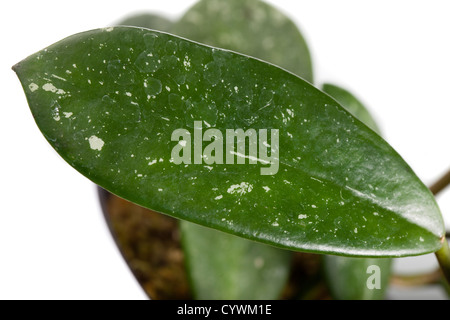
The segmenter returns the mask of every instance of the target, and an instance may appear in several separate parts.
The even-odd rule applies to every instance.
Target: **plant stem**
[[[442,239],[443,244],[441,248],[436,252],[435,253],[444,276],[449,284],[450,284],[450,251],[449,247],[448,242],[444,236]]]
[[[450,184],[450,169],[447,173],[432,185],[429,188],[433,194],[434,195],[436,195],[446,187]]]

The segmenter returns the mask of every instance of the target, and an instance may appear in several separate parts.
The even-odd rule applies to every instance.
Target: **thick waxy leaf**
[[[191,285],[195,296],[199,299],[278,299],[288,277],[291,258],[290,252],[223,233],[191,223],[182,223],[181,228],[188,271],[191,278]],[[201,236],[196,236],[197,232]],[[211,248],[215,249],[214,253]]]
[[[172,26],[171,32],[195,41],[213,46],[235,51],[273,63],[295,73],[312,83],[313,75],[310,53],[303,37],[294,22],[277,9],[260,0],[201,0],[186,12],[184,16]]]
[[[389,284],[391,263],[393,259],[383,258],[360,258],[333,256],[325,256],[326,261],[324,270],[327,278],[330,291],[333,297],[340,300],[379,300],[383,299]]]
[[[289,273],[292,252],[265,245],[194,225],[187,221],[181,221],[182,238],[187,267],[196,298],[235,299],[277,299]],[[307,80],[312,81],[312,69],[310,56],[304,40],[293,23],[279,11],[260,1],[249,0],[214,1],[201,1],[189,10],[173,28],[172,32],[192,40],[223,48],[230,49],[290,68],[306,76]],[[263,42],[270,43],[270,47],[262,49]],[[286,55],[286,43],[292,49]],[[278,32],[277,37],[273,36]]]
[[[274,299],[278,298],[289,274],[292,252],[240,238],[212,229],[202,227],[181,219],[180,225],[186,266],[191,282],[191,288],[196,298],[203,299]],[[143,15],[130,18],[121,24],[154,29],[164,31],[169,29],[168,20],[152,15]],[[250,41],[259,41],[260,39],[255,38]],[[304,63],[310,63],[309,59]],[[190,40],[198,40],[194,38]]]
[[[208,47],[166,34],[139,28],[117,27],[77,34],[29,57],[14,67],[21,80],[36,122],[50,143],[72,166],[104,188],[128,200],[163,213],[252,239],[290,249],[350,255],[389,256],[414,255],[438,250],[444,232],[442,218],[432,195],[395,151],[376,134],[352,116],[328,96],[294,75],[267,63],[234,53]],[[229,137],[235,129],[241,129],[251,135],[253,148],[243,148],[244,137],[238,131],[239,141],[222,148],[220,136],[225,140],[227,128]],[[254,151],[254,145],[259,146],[257,155]],[[218,130],[207,131],[210,126]]]
[[[324,267],[323,267],[331,293],[335,299],[344,300],[378,300],[383,298],[389,283],[391,267],[391,259],[383,258],[354,258],[338,256],[325,255],[323,261]],[[380,133],[375,121],[363,104],[350,93],[346,90],[337,86],[329,84],[323,84],[322,90],[333,97],[354,116],[378,133]]]

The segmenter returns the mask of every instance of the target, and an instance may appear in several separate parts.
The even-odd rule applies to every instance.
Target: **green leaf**
[[[167,34],[140,28],[119,27],[90,31],[69,37],[29,57],[14,67],[21,81],[36,122],[46,138],[66,161],[97,184],[121,197],[150,209],[247,238],[294,250],[361,256],[398,256],[415,255],[435,251],[441,246],[440,240],[444,233],[442,218],[433,196],[396,152],[381,138],[352,116],[327,95],[300,78],[275,66],[250,57],[206,46]],[[207,131],[209,125],[225,136],[227,129],[254,129],[261,139],[260,148],[262,154],[255,157],[241,149],[224,150],[224,154],[239,160],[257,160],[255,164],[206,164],[214,153],[197,151],[211,145],[207,142],[192,149],[192,164],[176,164],[172,153],[181,148],[188,159],[188,135],[184,141],[171,141],[175,129],[184,128],[194,140],[201,140],[200,126],[207,135],[215,132]],[[270,139],[264,139],[264,132],[274,136]]]
[[[379,134],[381,133],[375,121],[371,115],[361,102],[352,94],[348,91],[342,88],[332,84],[323,84],[322,90],[327,93],[331,96],[354,116],[370,128]]]
[[[181,223],[182,241],[192,288],[197,299],[275,299],[279,297],[289,275],[291,252],[258,243],[220,232],[191,223]]]
[[[325,255],[323,262],[323,267],[329,288],[332,295],[335,299],[342,300],[378,300],[383,299],[388,286],[391,272],[391,259],[381,258],[355,258]],[[333,97],[354,116],[378,133],[380,133],[375,121],[364,105],[347,90],[331,84],[324,84],[322,90]]]
[[[260,0],[201,0],[188,10],[182,18],[173,25],[172,33],[209,45],[235,51],[273,63],[290,71],[302,77],[309,82],[313,83],[313,75],[311,59],[308,47],[302,35],[293,21],[277,9]]]
[[[292,252],[265,245],[221,232],[216,230],[203,227],[181,220],[180,225],[185,262],[191,283],[192,291],[197,299],[275,299],[279,297],[280,293],[286,282],[290,269],[290,264]],[[164,31],[169,29],[169,21],[153,15],[143,15],[130,18],[121,24],[155,29]],[[260,41],[255,38],[251,41]]]
[[[358,258],[334,256],[328,255],[324,257],[325,273],[331,294],[335,299],[344,300],[382,300],[389,285],[390,271],[392,259],[380,258]]]

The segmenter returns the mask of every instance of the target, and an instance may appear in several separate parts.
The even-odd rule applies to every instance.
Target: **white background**
[[[159,0],[95,1],[42,1],[2,1],[0,5],[1,42],[0,57],[0,142],[0,299],[146,299],[124,262],[113,242],[101,215],[94,186],[63,161],[45,140],[34,123],[19,82],[10,66],[33,53],[71,34],[112,24],[129,14],[144,10],[162,13],[173,18],[180,16],[194,1]],[[385,137],[404,158],[425,183],[429,184],[450,168],[450,102],[448,96],[450,85],[450,1],[379,0],[375,1],[347,0],[291,0],[277,1],[270,1],[296,21],[308,41],[314,60],[316,83],[327,81],[344,86],[356,94],[366,104],[380,124]],[[429,255],[424,257],[403,259],[397,262],[395,269],[408,271],[429,270],[435,267],[434,257]],[[438,200],[450,226],[450,191],[441,194]]]

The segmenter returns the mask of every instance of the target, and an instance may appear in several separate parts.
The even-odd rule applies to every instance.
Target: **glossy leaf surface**
[[[267,63],[242,55],[201,45],[171,35],[139,28],[119,27],[90,31],[72,36],[29,57],[14,67],[21,81],[37,124],[47,139],[66,161],[97,184],[126,199],[157,211],[248,238],[290,249],[347,255],[384,256],[414,255],[438,250],[443,232],[442,218],[432,195],[402,159],[387,143],[348,113],[330,97],[294,75]],[[211,144],[188,148],[188,136],[182,141],[171,141],[175,129],[185,128],[192,137],[206,131],[210,125],[225,135],[226,129],[253,129],[258,133],[279,131],[279,149],[263,139],[258,150],[270,149],[271,159],[265,156],[250,157],[241,150],[231,149],[227,154],[235,160],[251,161],[257,164],[206,164],[201,150]],[[192,150],[192,164],[175,164],[173,154],[174,149]],[[264,175],[264,169],[273,171]]]
[[[356,258],[331,255],[325,255],[323,259],[323,268],[330,291],[334,299],[343,300],[378,300],[383,299],[389,284],[392,260],[387,258]],[[340,87],[330,84],[324,84],[322,87],[323,91],[329,94],[333,97],[354,116],[378,133],[381,134],[375,121],[369,112],[359,100],[348,91]]]
[[[289,273],[292,251],[283,250],[195,225],[187,221],[180,221],[187,270],[190,276],[194,295],[201,299],[278,299]],[[311,60],[305,42],[293,23],[279,11],[260,1],[247,0],[231,1],[214,1],[201,1],[190,9],[172,28],[172,32],[198,42],[206,42],[210,45],[233,50],[272,62],[278,62],[289,68],[306,75],[312,81]],[[285,50],[287,42],[291,47],[288,55]],[[262,48],[264,42],[271,43],[270,47]],[[277,37],[273,36],[278,32]]]
[[[186,269],[191,281],[191,290],[195,297],[201,299],[279,299],[280,292],[284,286],[290,270],[292,252],[240,238],[212,229],[199,226],[187,221],[181,220],[180,225],[182,243]],[[140,15],[126,20],[118,25],[130,25],[164,31],[169,29],[169,21],[161,17],[153,15]],[[236,29],[235,37],[242,36],[241,32]],[[258,42],[259,38],[255,38],[250,41]],[[310,63],[309,59],[303,63]]]

